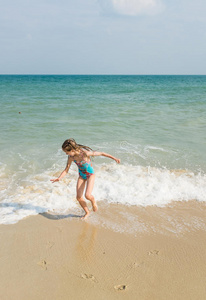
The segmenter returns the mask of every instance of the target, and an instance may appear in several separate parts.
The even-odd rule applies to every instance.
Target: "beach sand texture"
[[[183,299],[204,300],[206,293],[206,234],[204,221],[206,214],[206,205],[191,200],[191,202],[173,204],[173,206],[162,208],[155,207],[139,208],[118,207],[127,214],[133,212],[139,219],[139,223],[145,224],[144,229],[132,233],[116,231],[92,222],[94,214],[86,221],[82,221],[77,217],[60,216],[48,213],[29,217],[13,225],[0,225],[0,238],[1,242],[0,253],[1,266],[0,271],[0,300],[19,300],[48,299],[52,300],[67,299],[139,299],[144,300]],[[109,213],[111,217],[117,210],[117,206],[111,207],[108,213],[101,206],[98,215]],[[194,227],[194,219],[199,224]],[[175,223],[170,221],[175,218]],[[123,222],[119,217],[119,223]]]

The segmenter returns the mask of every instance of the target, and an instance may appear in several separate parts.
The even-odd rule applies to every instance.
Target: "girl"
[[[118,163],[120,163],[120,159],[116,158],[109,154],[102,152],[97,152],[86,146],[76,143],[74,139],[69,139],[64,142],[62,146],[62,150],[68,155],[69,155],[67,163],[65,170],[61,173],[59,177],[55,179],[50,179],[53,183],[58,181],[65,176],[68,172],[72,162],[74,161],[77,165],[79,170],[79,177],[77,183],[77,193],[76,197],[86,214],[81,219],[86,219],[90,213],[88,209],[87,205],[83,197],[83,193],[86,184],[85,198],[91,201],[92,205],[93,211],[96,212],[98,208],[94,197],[92,194],[94,184],[95,176],[91,161],[89,156],[104,156],[110,158],[114,160]]]

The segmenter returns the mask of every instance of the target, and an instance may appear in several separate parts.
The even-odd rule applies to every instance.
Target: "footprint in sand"
[[[62,228],[58,227],[57,226],[57,231],[60,233],[63,231]]]
[[[129,266],[133,267],[131,268],[136,268],[140,267],[144,265],[144,262],[135,262]]]
[[[126,290],[127,286],[125,285],[117,285],[119,286],[114,286],[114,287],[117,291],[121,291]]]
[[[42,269],[47,270],[47,262],[44,260],[40,260],[42,261],[38,262],[38,265],[42,267]]]
[[[49,241],[47,244],[47,248],[51,249],[54,245],[56,243]]]
[[[151,250],[153,251],[149,251],[148,254],[149,255],[159,255],[159,250]]]
[[[94,282],[98,282],[96,278],[91,274],[89,274],[83,273],[85,274],[81,274],[81,278],[86,279],[88,279]]]

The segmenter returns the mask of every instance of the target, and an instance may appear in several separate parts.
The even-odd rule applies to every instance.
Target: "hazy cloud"
[[[135,16],[143,14],[156,14],[162,11],[164,7],[163,2],[160,0],[99,0],[99,2],[104,11],[110,13],[112,12],[117,14],[131,16]]]

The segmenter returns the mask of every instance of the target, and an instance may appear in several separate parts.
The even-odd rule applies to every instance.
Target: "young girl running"
[[[68,172],[70,168],[72,162],[74,161],[78,167],[79,171],[79,177],[77,183],[77,193],[76,197],[86,214],[81,219],[86,219],[90,213],[86,203],[83,197],[84,190],[86,185],[85,198],[91,201],[92,205],[93,211],[96,212],[98,208],[94,197],[92,193],[95,177],[94,170],[90,158],[92,156],[104,156],[110,158],[114,160],[118,163],[120,163],[120,159],[116,158],[109,154],[102,152],[98,152],[94,151],[89,147],[76,143],[74,139],[69,139],[64,142],[62,146],[62,150],[68,155],[69,155],[67,163],[65,170],[61,173],[59,177],[55,179],[50,179],[53,183],[58,181],[65,176]]]

